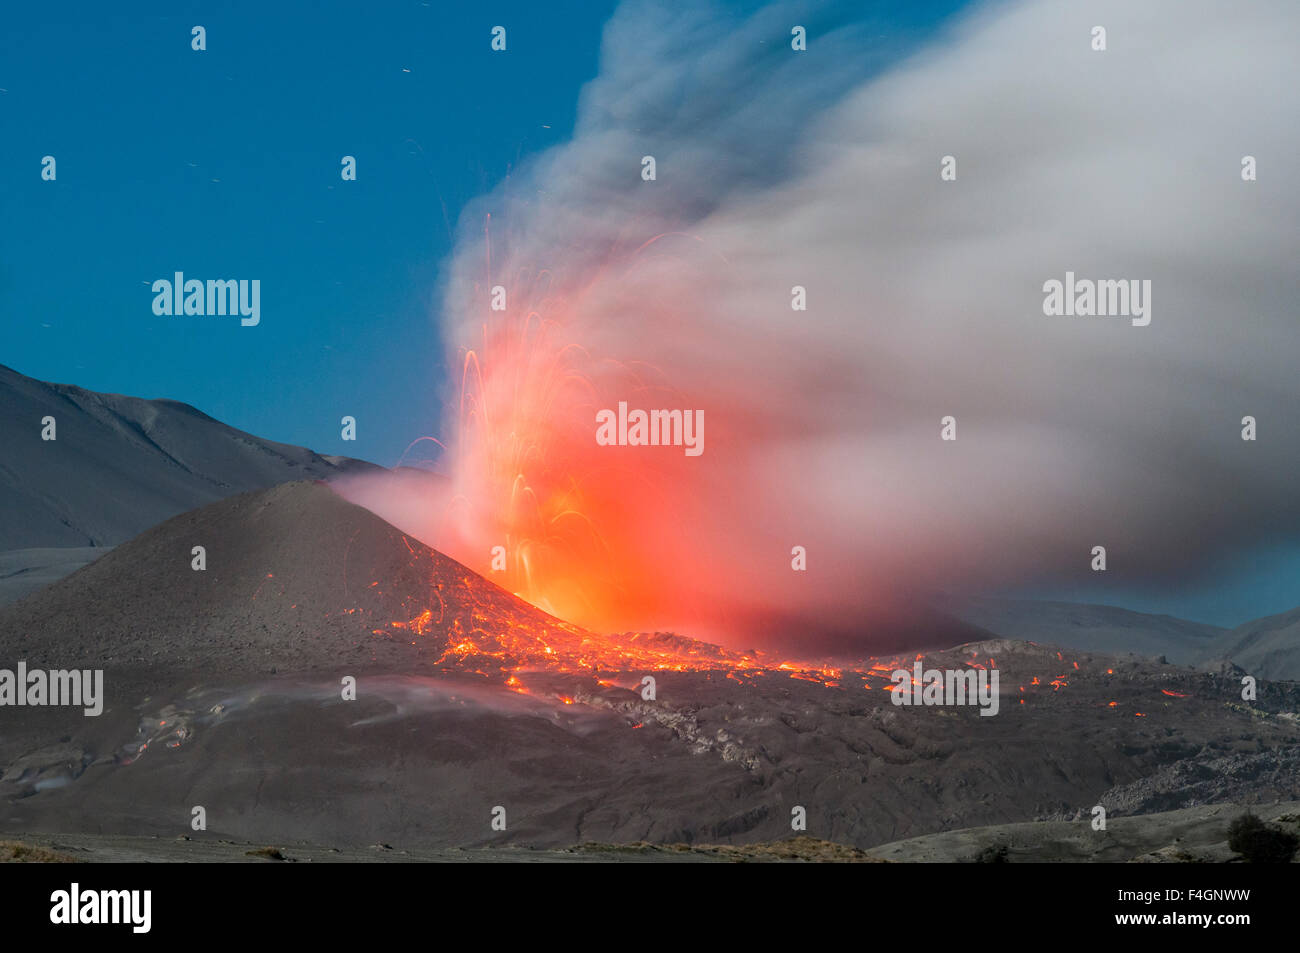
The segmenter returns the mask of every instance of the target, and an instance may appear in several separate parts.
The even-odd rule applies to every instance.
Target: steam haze
[[[454,367],[473,349],[467,401],[451,395],[445,463],[457,499],[349,488],[347,494],[482,572],[495,540],[519,536],[519,487],[536,506],[527,579],[512,564],[509,586],[573,621],[614,628],[668,627],[744,643],[750,619],[780,618],[790,633],[852,628],[864,613],[933,589],[992,588],[1086,577],[1092,546],[1106,546],[1111,576],[1147,582],[1212,572],[1234,553],[1296,538],[1300,523],[1296,326],[1297,116],[1300,76],[1294,49],[1300,10],[1294,3],[1101,2],[1082,9],[1047,1],[983,6],[901,63],[883,59],[889,43],[864,23],[823,31],[806,6],[773,6],[741,21],[711,9],[685,16],[652,3],[627,3],[607,27],[600,75],[584,91],[574,141],[539,157],[465,213],[447,281],[442,320]],[[678,448],[596,447],[595,411],[628,406],[704,410],[705,453],[690,459]],[[1151,325],[1135,328],[1126,317],[1054,317],[1043,314],[1043,284],[1072,270],[1079,278],[1151,280]],[[483,411],[511,419],[512,452],[482,438]],[[501,283],[511,295],[505,316],[488,310],[488,289]],[[790,51],[791,25],[809,26],[807,52]],[[1242,156],[1258,158],[1259,181],[1241,181]],[[940,418],[957,418],[958,440],[940,441]],[[793,545],[807,547],[808,571],[791,571]],[[1259,440],[1241,440],[1242,416],[1259,420]],[[957,181],[940,181],[942,156],[957,158]],[[1090,29],[1106,26],[1108,50],[1090,50]],[[807,311],[791,311],[792,286],[807,287]],[[641,181],[641,156],[655,156],[657,180]],[[546,358],[520,358],[520,341]],[[509,498],[487,487],[510,480]]]

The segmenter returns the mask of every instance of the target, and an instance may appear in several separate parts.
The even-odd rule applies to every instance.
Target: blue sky
[[[462,208],[500,183],[527,158],[569,139],[582,86],[597,73],[601,30],[616,4],[586,0],[580,3],[321,3],[304,10],[250,1],[222,4],[42,5],[7,11],[0,46],[0,314],[0,361],[29,376],[105,391],[186,401],[222,421],[264,437],[394,465],[411,440],[439,433],[446,371],[439,333],[439,286]],[[1293,546],[1264,553],[1221,586],[1114,592],[1114,603],[1228,625],[1293,606],[1300,561]],[[154,317],[150,284],[179,270],[194,278],[259,278],[262,283],[262,324],[244,329],[235,318]],[[898,4],[899,55],[937,29],[960,2]],[[490,50],[490,29],[498,23],[508,27],[508,52]],[[340,180],[340,157],[357,156],[358,181]],[[357,417],[358,441],[341,441],[339,418]],[[58,181],[41,181],[39,160],[56,157]],[[191,51],[191,26],[207,28],[207,51]],[[1105,602],[1095,591],[1028,594]]]
[[[0,47],[0,152],[0,216],[0,362],[35,378],[137,396],[175,398],[259,436],[392,465],[416,437],[438,434],[445,367],[437,331],[440,271],[464,204],[498,185],[522,160],[566,139],[572,132],[580,89],[597,71],[601,31],[616,3],[585,0],[577,3],[325,3],[302,9],[266,3],[30,5],[7,13]],[[263,322],[253,329],[225,319],[154,317],[149,283],[179,270],[194,278],[260,278]],[[905,18],[919,38],[957,3],[910,4]],[[342,442],[338,420],[347,413],[359,420],[356,443]],[[506,53],[490,50],[490,30],[499,23],[508,29]],[[46,154],[57,159],[57,181],[42,182],[39,163]],[[358,159],[357,181],[339,179],[344,154]],[[207,51],[191,51],[191,27],[206,27]]]
[[[43,6],[9,14],[0,47],[0,174],[7,185],[0,195],[0,361],[29,376],[106,391],[183,400],[223,421],[261,436],[392,464],[414,437],[437,432],[443,366],[435,311],[440,268],[462,205],[499,182],[523,157],[561,141],[573,125],[578,90],[596,71],[600,26],[613,5],[591,1],[572,17],[552,5],[390,4],[363,16],[354,4],[322,4],[305,13],[262,3],[202,5],[146,4],[144,14],[106,4],[59,12]],[[178,269],[193,278],[261,278],[263,321],[254,329],[226,319],[154,317],[149,283]],[[508,24],[508,52],[492,54],[489,31],[497,22]],[[357,443],[341,442],[338,419],[348,413],[359,420]],[[47,154],[57,158],[57,182],[41,181],[39,162]],[[340,180],[340,158],[357,156],[357,182]],[[207,51],[189,49],[193,24],[207,27]]]

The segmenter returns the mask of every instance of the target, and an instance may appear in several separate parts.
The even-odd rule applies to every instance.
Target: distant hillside
[[[1165,615],[1152,615],[1104,605],[970,597],[943,597],[936,606],[958,618],[1007,638],[1053,644],[1077,650],[1116,654],[1131,653],[1144,656],[1164,656],[1171,663],[1193,665],[1227,659],[1260,679],[1300,681],[1300,608],[1249,622],[1231,630]]]
[[[173,516],[232,495],[295,480],[328,478],[342,473],[381,468],[352,458],[324,456],[304,448],[268,441],[229,427],[188,405],[170,400],[151,400],[93,392],[75,386],[43,383],[0,365],[0,444],[6,449],[0,465],[0,551],[116,545]],[[41,440],[42,420],[48,415],[56,420],[57,440]]]
[[[68,547],[64,548],[38,548],[7,551],[0,551],[0,606],[17,600],[66,576],[110,551],[110,547]]]
[[[1172,663],[1193,664],[1221,657],[1233,638],[1231,630],[1163,615],[1152,615],[1105,605],[984,598],[949,597],[939,602],[939,607],[959,618],[1007,638],[1053,644],[1084,651],[1117,654],[1131,653],[1144,656],[1164,656]]]
[[[1257,678],[1300,681],[1300,606],[1287,612],[1255,620],[1232,630],[1230,642],[1224,653],[1231,660]]]

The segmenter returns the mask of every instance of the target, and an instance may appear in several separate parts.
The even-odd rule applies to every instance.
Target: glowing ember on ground
[[[438,653],[433,663],[447,673],[473,673],[498,681],[511,691],[532,695],[529,676],[573,675],[589,677],[593,686],[637,690],[643,675],[661,673],[715,673],[743,686],[764,679],[791,679],[840,690],[890,691],[895,671],[908,671],[911,685],[919,685],[911,674],[913,663],[924,659],[924,655],[839,660],[786,658],[760,650],[739,651],[665,632],[634,632],[598,634],[554,618],[539,623],[538,617],[521,612],[514,617],[471,611],[472,627],[467,628],[460,617],[450,620],[445,639],[437,633],[443,620],[428,609],[409,619],[390,623],[375,634],[391,635],[398,630],[417,634]],[[1036,675],[1019,689],[1021,704],[1038,693],[1033,686],[1058,692],[1069,684],[1064,675],[1057,675],[1045,683]],[[970,655],[957,663],[959,667],[980,670],[998,668],[994,657]],[[547,690],[540,693],[568,706],[582,701],[584,696]]]
[[[984,643],[903,656],[843,658],[815,657],[755,649],[741,650],[666,632],[598,633],[551,616],[431,550],[413,546],[411,563],[398,572],[421,582],[412,589],[409,579],[378,583],[370,575],[352,594],[360,602],[338,611],[345,616],[359,616],[371,637],[416,646],[423,662],[446,674],[477,676],[506,690],[563,706],[605,704],[597,699],[610,689],[640,693],[646,675],[700,675],[734,687],[806,684],[837,692],[890,692],[898,685],[921,689],[916,673],[920,666],[950,672],[999,670],[1016,685],[1019,705],[1046,703],[1070,684],[1062,668],[1087,679],[1086,665],[1027,644],[1025,653],[1008,648],[1011,659],[993,657]],[[1010,662],[1011,672],[998,668]]]

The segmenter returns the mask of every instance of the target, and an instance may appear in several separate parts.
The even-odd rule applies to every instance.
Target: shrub
[[[1241,855],[1250,863],[1285,863],[1291,860],[1300,844],[1300,838],[1276,825],[1266,823],[1249,811],[1232,822],[1228,829],[1228,846],[1234,852]]]
[[[976,855],[975,860],[978,863],[1008,863],[1008,846],[1005,844],[994,844],[984,848]]]

